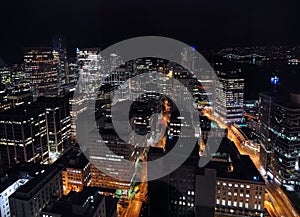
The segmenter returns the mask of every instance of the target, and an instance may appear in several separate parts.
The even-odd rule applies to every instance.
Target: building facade
[[[55,97],[40,97],[37,102],[38,106],[45,109],[46,120],[47,126],[47,137],[49,149],[49,154],[51,159],[55,160],[60,155],[71,147],[71,142],[72,144],[71,137],[72,137],[71,132],[71,118],[69,104],[69,100],[68,96],[57,96]]]
[[[87,159],[82,152],[72,152],[68,157],[68,162],[64,168],[62,172],[63,188],[64,195],[67,195],[70,191],[74,191],[79,192],[83,190],[84,186],[88,186],[91,184],[90,175],[90,168],[91,164],[90,163]]]
[[[52,48],[43,47],[39,48],[29,48],[25,49],[24,54],[24,62],[26,77],[34,96],[39,97],[37,96],[57,95],[59,88],[59,80],[58,76],[57,69],[59,65],[59,56],[54,52]]]
[[[47,138],[47,130],[46,117],[45,110],[40,107],[31,106],[29,107],[22,106],[0,113],[0,143],[1,165],[2,172],[19,162],[34,162],[38,163],[47,161],[49,157],[48,143]]]
[[[41,209],[43,209],[50,200],[51,196],[61,197],[62,193],[61,174],[60,169],[54,166],[47,165],[43,165],[32,163],[22,163],[15,166],[9,170],[1,176],[0,189],[1,201],[0,199],[1,207],[1,216],[8,217],[39,216]]]
[[[195,148],[194,152],[186,161],[186,162],[173,172],[160,180],[159,184],[151,182],[149,182],[149,199],[150,213],[155,214],[157,209],[163,211],[166,216],[214,216],[217,214],[227,216],[264,216],[264,205],[265,183],[263,178],[251,160],[249,156],[244,155],[240,155],[233,142],[224,137],[218,150],[214,153],[207,153],[213,157],[205,167],[198,167],[199,159],[198,151],[199,147]],[[164,207],[167,207],[167,209],[160,206],[161,200],[166,201]],[[149,156],[154,159],[153,156],[157,156],[150,151]],[[156,195],[158,188],[160,190],[159,199]]]
[[[299,164],[300,150],[299,146],[300,140],[300,130],[299,126],[300,108],[300,94],[291,93],[290,95],[272,94],[265,94],[267,93],[261,95],[261,107],[260,116],[262,145],[268,144],[268,158],[262,157],[262,163],[266,164],[267,174],[273,179],[291,191],[299,189],[300,181]]]
[[[244,79],[240,75],[238,71],[233,73],[221,74],[218,75],[218,81],[216,81],[215,96],[215,100],[214,115],[221,121],[225,124],[228,124],[241,122],[244,114],[244,108],[243,110],[244,102]]]

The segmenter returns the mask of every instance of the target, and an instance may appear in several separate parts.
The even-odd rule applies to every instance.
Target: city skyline
[[[235,217],[244,216],[267,217],[299,217],[300,212],[300,31],[297,27],[300,18],[295,0],[282,3],[269,0],[257,1],[220,0],[186,1],[112,1],[88,0],[84,2],[55,0],[46,2],[30,0],[19,2],[9,1],[1,3],[0,24],[2,30],[0,36],[0,212],[2,217],[82,217]]]

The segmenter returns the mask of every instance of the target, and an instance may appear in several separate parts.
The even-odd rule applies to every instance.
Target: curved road
[[[265,180],[266,184],[266,188],[269,195],[271,202],[267,201],[267,205],[266,207],[269,212],[271,216],[278,217],[298,217],[300,216],[284,192],[275,184],[267,180],[263,173],[262,175]],[[242,137],[242,142],[246,142],[246,140],[242,134],[233,126],[228,127],[228,126],[222,123],[211,115],[210,113],[203,111],[203,115],[207,116],[208,118],[217,122],[220,127],[228,129],[228,138],[233,141],[241,154],[245,155],[249,155],[251,159],[255,165],[257,169],[261,172],[261,167],[259,157],[259,155],[254,152],[248,150],[244,148],[241,142]]]

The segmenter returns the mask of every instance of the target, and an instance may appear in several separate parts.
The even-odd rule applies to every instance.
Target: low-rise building
[[[110,196],[105,196],[100,193],[98,188],[94,187],[86,187],[80,192],[72,191],[67,195],[58,200],[56,199],[51,200],[49,204],[42,211],[42,215],[40,216],[47,217],[51,216],[54,217],[70,217],[68,216],[77,217],[117,217],[117,205],[118,199]]]

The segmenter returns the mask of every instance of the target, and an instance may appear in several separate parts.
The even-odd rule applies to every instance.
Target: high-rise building
[[[200,69],[197,65],[197,57],[195,47],[187,47],[183,49],[181,53],[181,66],[182,66],[186,69],[192,72],[201,70]]]
[[[52,161],[56,160],[61,154],[69,149],[72,145],[71,136],[71,120],[69,108],[69,98],[65,96],[63,97],[40,97],[36,102],[20,105],[4,112],[0,113],[0,142],[1,164],[1,169],[5,170],[20,161],[29,162],[46,162],[50,159]]]
[[[267,174],[276,181],[287,188],[289,190],[295,190],[299,189],[300,183],[300,173],[299,166],[300,150],[299,146],[300,142],[299,126],[300,120],[300,94],[291,93],[290,95],[275,94],[265,94],[261,94],[260,118],[262,139],[262,145],[266,147],[267,158],[264,156],[261,158],[264,164],[267,164]]]
[[[6,67],[1,67],[0,70],[0,83],[4,84],[7,87],[11,86],[12,80],[12,70],[10,68]]]
[[[176,69],[174,69],[175,78],[180,80],[180,77],[184,76],[184,71],[187,70],[189,71],[189,75],[187,77],[192,89],[189,88],[189,90],[196,98],[198,103],[200,107],[204,106],[208,106],[212,105],[212,101],[214,96],[214,88],[216,77],[215,79],[213,75],[213,71],[203,71],[200,64],[200,57],[197,56],[196,51],[194,46],[190,47],[185,47],[181,53],[181,65],[185,69],[180,69],[178,73]],[[197,81],[192,82],[190,81],[194,79]],[[196,79],[195,73],[198,75]],[[180,76],[176,76],[177,73]]]
[[[77,63],[74,59],[73,61],[70,61],[68,65],[69,67],[68,79],[67,79],[69,84],[76,84],[77,80],[78,82],[79,72],[79,66],[78,61]]]
[[[55,97],[40,97],[37,102],[38,106],[45,109],[47,128],[47,136],[49,149],[49,153],[51,160],[55,160],[61,154],[70,148],[71,144],[71,120],[69,104],[69,100],[68,96],[59,96]]]
[[[260,134],[260,161],[262,166],[266,172],[269,171],[271,156],[271,149],[270,130],[271,120],[271,108],[273,103],[274,95],[275,94],[269,93],[261,93],[259,96],[259,103],[260,105],[259,110],[259,114]]]
[[[26,78],[26,74],[23,65],[17,65],[17,64],[13,66],[11,72],[12,72],[11,77],[13,92],[16,91],[14,92],[24,91],[28,91],[29,89],[29,82]]]
[[[53,36],[53,54],[55,58],[56,62],[57,66],[58,65],[57,69],[59,85],[59,89],[60,89],[62,85],[69,83],[69,68],[67,56],[66,43],[64,38],[59,36],[55,36],[54,38]]]
[[[24,54],[24,61],[26,77],[30,86],[34,96],[58,95],[59,81],[57,69],[59,62],[59,55],[51,48],[43,47],[38,48],[29,48],[25,49]]]
[[[4,84],[0,83],[0,111],[3,111],[7,110],[11,108],[11,103],[7,97],[7,90]]]
[[[130,185],[129,181],[124,181],[133,174],[133,168],[129,168],[124,166],[122,162],[123,159],[127,160],[131,160],[131,155],[133,152],[133,146],[125,142],[113,131],[111,123],[107,122],[104,127],[99,129],[100,130],[92,131],[89,133],[90,141],[89,153],[92,165],[91,166],[91,186],[120,189],[129,189]],[[109,148],[112,153],[107,153],[107,151],[102,149],[102,146],[98,143],[102,141],[97,140],[95,134],[98,134],[99,132],[107,148]],[[107,165],[106,171],[102,171],[98,170],[99,166]],[[114,178],[117,174],[118,179]]]
[[[226,124],[241,122],[244,114],[244,108],[243,110],[244,102],[244,78],[240,77],[240,72],[234,71],[229,72],[231,73],[223,73],[218,75],[218,81],[216,81],[214,115],[221,121]]]
[[[49,159],[49,154],[47,136],[47,129],[45,109],[40,107],[36,106],[20,106],[0,113],[0,145],[1,165],[0,167],[3,171],[14,165],[18,162],[45,162]]]
[[[7,68],[9,67],[0,68],[0,111],[6,110],[10,108],[16,107],[22,105],[29,104],[33,101],[32,94],[30,91],[28,83],[26,80],[25,74],[22,68],[23,67],[17,66],[19,65],[14,65],[14,66]]]
[[[100,87],[100,83],[99,78],[104,77],[108,76],[107,75],[101,74],[103,66],[102,62],[102,58],[100,54],[100,49],[98,48],[91,48],[83,49],[79,50],[77,47],[76,54],[76,59],[79,69],[79,79],[77,84],[79,88],[79,92],[84,93],[89,97],[87,98],[92,100],[95,99],[95,90],[96,90]]]
[[[69,99],[70,110],[71,120],[71,125],[72,139],[75,140],[76,140],[76,124],[78,116],[79,115],[83,112],[87,110],[87,99],[84,94],[79,94],[75,96],[74,96]]]
[[[40,216],[40,212],[47,204],[52,196],[61,197],[62,193],[61,174],[60,169],[54,166],[31,163],[22,163],[15,166],[2,175],[0,179],[0,192],[1,216],[12,217],[33,216]]]

